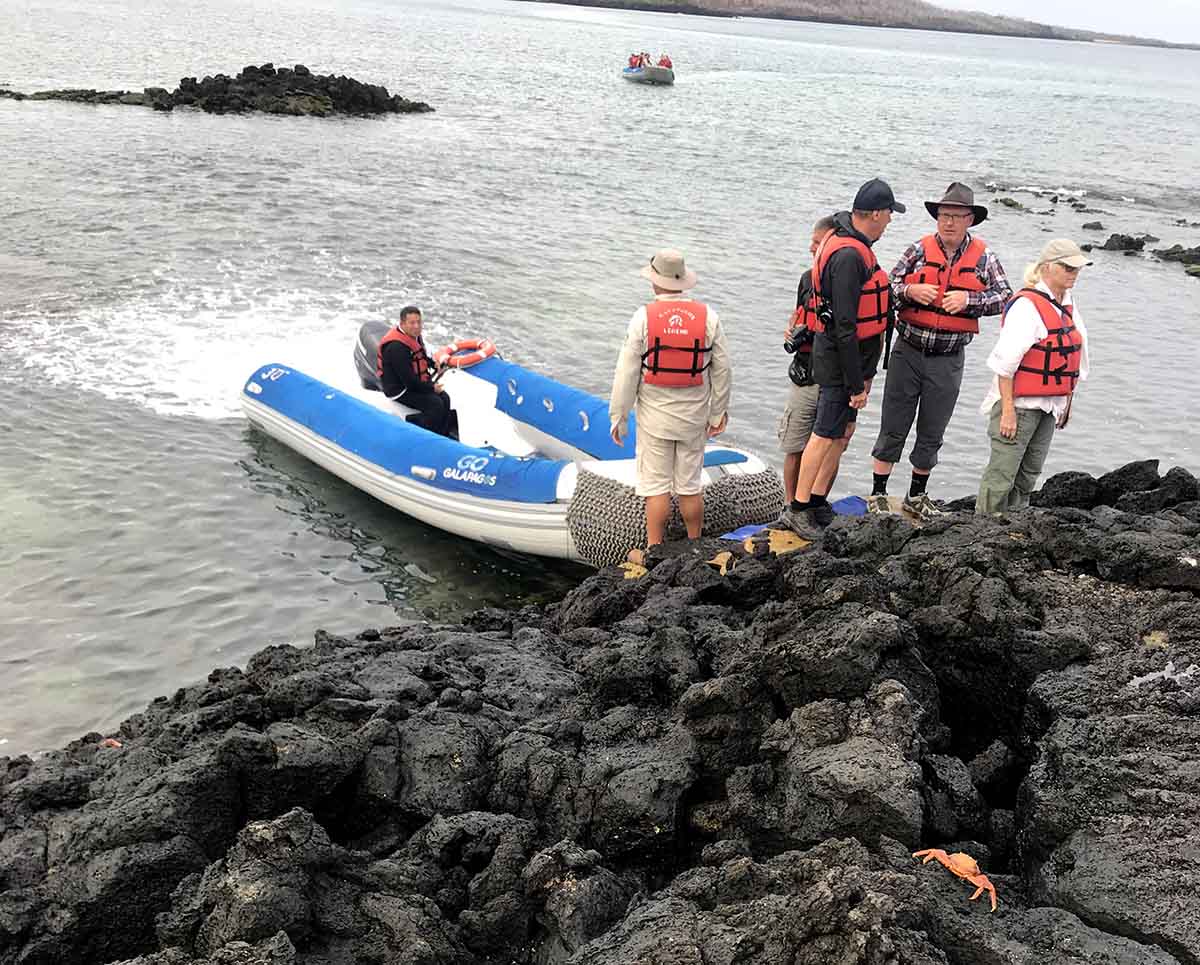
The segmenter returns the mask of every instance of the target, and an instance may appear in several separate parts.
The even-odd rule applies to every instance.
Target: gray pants
[[[965,353],[961,350],[951,355],[926,355],[900,338],[893,347],[888,366],[882,406],[880,432],[872,452],[874,458],[890,463],[898,463],[915,417],[916,423],[916,440],[910,454],[910,462],[916,469],[931,470],[936,466],[946,430],[957,403],[963,375]]]
[[[1017,432],[1013,439],[1001,437],[999,429],[1002,404],[998,402],[994,405],[989,421],[988,433],[991,445],[991,457],[982,477],[975,510],[980,514],[994,514],[1027,507],[1049,451],[1056,424],[1055,415],[1041,410],[1017,408]]]

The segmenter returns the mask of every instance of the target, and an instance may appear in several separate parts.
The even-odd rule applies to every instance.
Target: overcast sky
[[[1123,0],[931,0],[941,6],[1015,16],[1039,22],[1105,32],[1128,34],[1187,43],[1200,43],[1200,0],[1140,0],[1136,4]]]

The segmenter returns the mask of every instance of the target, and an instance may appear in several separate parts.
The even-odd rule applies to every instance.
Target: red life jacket
[[[985,242],[977,238],[972,238],[961,258],[948,268],[946,264],[947,258],[935,234],[922,238],[925,264],[920,269],[905,276],[903,280],[905,284],[932,284],[940,289],[935,301],[929,305],[906,304],[900,309],[899,318],[909,324],[936,330],[977,334],[979,330],[978,318],[945,312],[940,306],[947,291],[981,292],[987,289],[977,274],[978,265],[986,250]]]
[[[816,294],[812,287],[810,270],[810,281],[807,287],[807,293],[793,312],[785,332],[785,340],[795,331],[799,330],[818,331],[821,323],[817,317],[818,304]],[[811,339],[806,339],[798,345],[797,351],[803,353],[810,353],[812,349]]]
[[[383,376],[383,352],[384,346],[391,342],[399,341],[409,349],[411,354],[411,367],[414,375],[422,382],[427,383],[432,381],[429,361],[423,341],[406,334],[397,328],[391,328],[380,341],[377,356],[376,374],[381,380]]]
[[[1047,331],[1047,336],[1033,345],[1026,353],[1014,375],[1013,397],[1067,396],[1073,393],[1079,378],[1083,336],[1074,324],[1071,306],[1062,305],[1040,290],[1025,287],[1009,302],[1001,321],[1002,327],[1007,313],[1020,298],[1026,298],[1033,302]]]
[[[853,248],[867,267],[869,275],[861,291],[857,312],[857,336],[860,341],[874,337],[884,332],[888,325],[890,314],[890,284],[887,274],[880,268],[872,250],[858,239],[843,235],[826,236],[818,251],[812,274],[815,305],[819,305],[823,297],[820,290],[822,274],[831,256],[836,252],[846,248]],[[822,332],[826,328],[815,313],[809,324],[813,331]]]
[[[647,350],[642,356],[642,377],[645,384],[669,387],[700,386],[704,380],[704,372],[710,365],[711,346],[707,342],[707,305],[696,301],[681,300],[677,301],[656,301],[647,305]]]

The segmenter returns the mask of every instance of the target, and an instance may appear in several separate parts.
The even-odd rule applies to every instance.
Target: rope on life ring
[[[496,352],[496,347],[490,339],[460,339],[443,346],[434,353],[433,358],[436,365],[454,368],[467,368],[493,356]]]

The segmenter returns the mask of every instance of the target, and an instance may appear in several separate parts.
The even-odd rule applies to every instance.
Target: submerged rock
[[[464,626],[418,625],[342,637],[319,632],[311,649],[277,645],[149,706],[108,739],[96,733],[36,760],[0,758],[0,965],[338,965],[363,962],[461,963],[808,962],[1192,965],[1200,952],[1200,528],[1200,481],[1148,459],[1102,476],[1068,472],[1048,479],[1034,509],[994,519],[954,513],[917,529],[895,516],[837,520],[812,547],[765,543],[724,544],[671,544],[649,553],[645,570],[601,569],[554,606],[513,614],[481,610]],[[995,915],[966,882],[911,855],[926,847],[971,853],[999,895]]]

